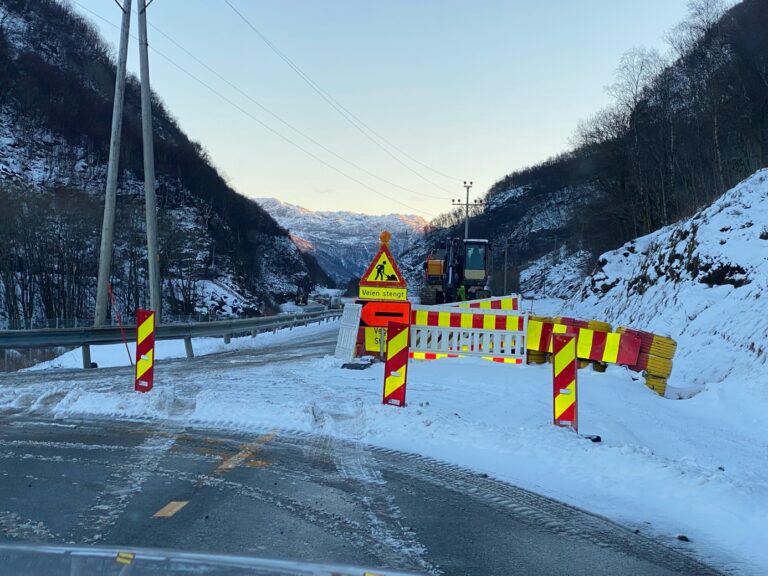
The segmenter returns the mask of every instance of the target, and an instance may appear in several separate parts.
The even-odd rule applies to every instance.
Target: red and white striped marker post
[[[387,330],[386,355],[384,379],[383,403],[401,407],[405,406],[407,375],[409,356],[409,346],[410,332],[408,324],[390,323]]]
[[[155,313],[151,310],[137,309],[137,316],[136,362],[135,381],[135,390],[141,392],[147,392],[151,390],[153,386],[154,349],[155,345]]]
[[[553,402],[554,422],[555,426],[569,427],[578,433],[578,407],[577,384],[577,358],[576,354],[577,338],[574,334],[552,334],[553,352]]]

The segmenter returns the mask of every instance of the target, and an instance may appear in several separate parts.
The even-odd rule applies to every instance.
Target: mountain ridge
[[[362,274],[379,246],[379,234],[386,229],[392,233],[391,248],[396,258],[407,251],[422,238],[428,226],[428,222],[419,216],[398,214],[372,215],[348,211],[312,210],[274,198],[256,198],[257,202],[275,218],[279,224],[288,230],[299,249],[314,256],[323,268],[340,286]]]

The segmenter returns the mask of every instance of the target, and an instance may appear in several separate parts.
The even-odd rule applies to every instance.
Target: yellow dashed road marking
[[[153,515],[154,518],[165,518],[170,517],[174,515],[183,508],[190,502],[188,501],[170,501],[167,505],[162,508]]]
[[[273,439],[276,433],[271,433],[259,437],[255,442],[243,445],[240,451],[234,455],[223,460],[216,469],[216,473],[223,473],[232,470],[244,462],[251,460],[255,453],[261,450],[262,446]],[[263,464],[251,464],[250,461],[247,465],[261,467],[269,464],[265,461],[259,460],[253,460],[253,462],[258,462]]]
[[[128,565],[132,564],[135,557],[135,553],[127,552],[118,552],[116,558],[115,557],[116,562],[121,564]]]

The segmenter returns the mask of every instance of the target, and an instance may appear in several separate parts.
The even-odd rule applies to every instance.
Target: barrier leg
[[[191,338],[185,338],[184,340],[186,355],[187,358],[194,358],[194,354],[192,342]]]
[[[379,328],[378,331],[379,331],[380,353],[380,357],[382,360],[386,359],[386,333],[384,328]]]

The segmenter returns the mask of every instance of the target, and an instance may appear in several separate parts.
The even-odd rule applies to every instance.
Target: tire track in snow
[[[144,441],[125,462],[113,466],[113,470],[106,482],[104,489],[99,493],[91,507],[81,513],[76,524],[65,538],[71,543],[90,544],[98,543],[123,514],[134,495],[142,490],[144,483],[158,467],[162,459],[175,442],[174,438],[159,436],[149,436]]]
[[[343,442],[325,434],[315,435],[310,442],[310,453],[317,459],[330,459],[341,477],[350,482],[353,489],[350,493],[367,522],[367,529],[372,539],[379,544],[379,554],[384,562],[396,569],[417,569],[432,575],[443,573],[426,559],[427,549],[419,540],[415,532],[402,524],[402,515],[379,470],[377,461],[372,458],[370,448],[361,442],[367,431],[365,404],[358,398],[348,411],[341,411],[339,405],[332,408],[321,408],[316,402],[311,405],[313,424],[317,432],[334,432],[346,438],[354,438],[357,442]]]

